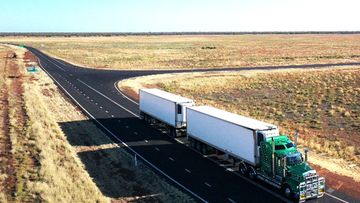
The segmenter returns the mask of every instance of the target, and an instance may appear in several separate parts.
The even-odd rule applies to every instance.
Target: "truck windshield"
[[[287,155],[287,159],[286,161],[288,165],[296,165],[302,163],[302,157],[300,153],[295,153],[297,154]]]

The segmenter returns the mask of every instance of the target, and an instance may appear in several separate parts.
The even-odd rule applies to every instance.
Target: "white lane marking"
[[[58,81],[47,72],[45,68],[43,68],[40,61],[39,62],[39,63],[41,67],[57,84],[85,113],[98,124],[106,131],[115,139],[119,141],[123,145],[132,152],[138,157],[145,162],[154,169],[161,173],[163,175],[170,180],[192,195],[197,198],[201,201],[205,203],[209,202],[207,201],[177,181],[164,172],[149,161],[139,154],[133,149],[128,145],[120,139],[113,133],[100,122],[82,106],[81,105]],[[117,143],[114,144],[118,145]]]
[[[109,111],[107,110],[104,112],[109,113]]]
[[[209,183],[205,182],[204,184],[208,187],[212,187]]]
[[[136,132],[133,133],[136,135],[138,135],[138,133]]]
[[[156,151],[160,151],[160,149],[156,147],[154,147]]]
[[[119,81],[118,81],[114,83],[114,86],[119,93],[124,97],[128,99],[130,101],[138,105],[138,103],[130,98],[128,97],[120,91],[120,88],[119,90],[117,85]]]
[[[230,198],[228,198],[229,202],[233,203],[237,203],[235,201]]]
[[[42,58],[48,61],[54,65],[58,68],[64,71],[65,72],[67,71],[56,64],[45,57],[41,56]],[[39,56],[40,58],[40,55]]]
[[[325,193],[325,195],[327,195],[337,200],[345,203],[350,203],[347,201],[342,199],[328,193]]]
[[[111,115],[111,117],[114,117],[114,115]]]
[[[121,105],[114,101],[110,98],[100,92],[84,82],[82,80],[78,79],[77,80],[85,85],[91,89],[107,99],[116,105],[120,107],[129,113],[133,115],[138,118],[141,118],[138,115],[131,111]]]
[[[148,140],[145,139],[144,141],[147,143],[148,143]]]
[[[191,173],[191,171],[190,170],[185,168],[185,170],[187,173]]]
[[[98,103],[95,103],[95,105],[98,105]]]
[[[171,157],[169,157],[170,162],[171,161],[173,161],[175,160]]]
[[[176,138],[173,138],[179,143],[183,144],[185,143],[180,140]]]
[[[68,66],[62,62],[58,59],[54,58],[54,60],[55,60],[61,64],[65,66]]]
[[[104,107],[100,106],[100,110],[101,109]]]

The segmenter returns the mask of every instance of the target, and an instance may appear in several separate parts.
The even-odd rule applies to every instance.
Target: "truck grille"
[[[323,177],[319,177],[316,173],[316,171],[310,171],[303,174],[305,182],[302,182],[299,187],[300,187],[300,200],[305,200],[311,198],[319,197],[323,196],[325,188],[325,181]]]

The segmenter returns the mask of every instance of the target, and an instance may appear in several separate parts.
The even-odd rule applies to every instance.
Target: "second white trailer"
[[[234,157],[255,166],[259,165],[259,139],[266,139],[266,138],[280,135],[277,126],[228,112],[208,106],[195,106],[187,108],[187,134],[189,139],[194,139]]]
[[[177,130],[182,129],[186,127],[186,108],[194,105],[195,104],[193,100],[183,97],[167,92],[157,89],[139,89],[139,106],[141,117],[146,120],[149,119],[155,119],[160,122],[170,127],[171,135],[178,135]]]

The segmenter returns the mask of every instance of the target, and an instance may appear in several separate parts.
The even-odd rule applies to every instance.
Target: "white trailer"
[[[195,106],[187,108],[187,135],[189,140],[193,147],[202,148],[198,150],[206,150],[209,146],[224,153],[254,166],[258,166],[260,162],[260,157],[259,153],[260,147],[259,145],[261,140],[271,137],[280,135],[277,126],[253,119],[228,112],[208,106]]]
[[[139,106],[141,118],[146,121],[150,121],[154,120],[161,123],[166,125],[170,130],[170,135],[176,136],[180,134],[180,131],[186,127],[186,108],[192,106],[195,104],[193,100],[183,97],[167,92],[157,89],[139,89]]]

